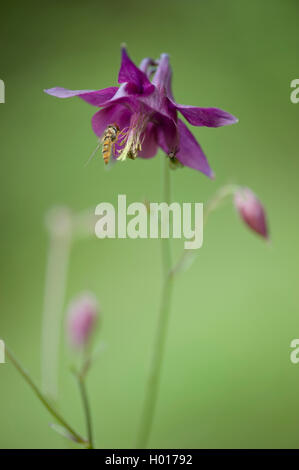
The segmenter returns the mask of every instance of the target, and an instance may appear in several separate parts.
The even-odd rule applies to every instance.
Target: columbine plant
[[[90,409],[87,394],[85,380],[93,358],[90,350],[92,334],[94,333],[98,318],[99,312],[99,307],[95,297],[91,294],[87,293],[79,296],[72,301],[68,310],[66,330],[70,346],[83,354],[82,361],[79,367],[73,366],[72,371],[78,381],[86,423],[87,433],[87,438],[82,437],[68,422],[58,410],[49,397],[40,388],[33,380],[27,370],[23,367],[10,350],[6,348],[7,355],[13,364],[20,373],[44,406],[57,422],[49,425],[52,429],[65,438],[84,446],[86,448],[90,449],[94,448]]]
[[[120,140],[117,144],[115,157],[124,162],[128,157],[134,160],[138,157],[147,158],[155,157],[159,146],[172,160],[176,159],[182,164],[202,172],[212,178],[213,173],[203,152],[196,140],[182,120],[178,119],[178,111],[184,116],[189,123],[195,126],[218,127],[230,124],[236,123],[237,119],[227,112],[217,108],[206,108],[177,104],[174,100],[171,87],[171,79],[172,75],[168,54],[162,54],[158,62],[148,58],[143,59],[139,68],[132,62],[127,53],[123,46],[121,65],[118,77],[119,87],[111,87],[97,91],[87,90],[71,90],[59,87],[51,88],[44,91],[49,94],[61,98],[67,98],[77,96],[92,105],[101,108],[92,118],[92,126],[95,134],[101,138],[109,125],[116,123],[120,130]],[[149,80],[153,73],[152,81]]]
[[[92,337],[98,322],[100,309],[97,301],[94,295],[90,293],[84,293],[74,299],[69,306],[67,317],[67,333],[70,345],[77,351],[83,354],[82,363],[79,368],[74,367],[73,372],[78,381],[80,391],[85,415],[88,439],[89,447],[94,448],[92,425],[90,408],[86,388],[85,381],[92,359],[90,351],[90,348]]]
[[[143,59],[139,67],[134,64],[123,46],[120,71],[118,77],[119,87],[112,87],[100,90],[70,90],[59,87],[47,89],[46,93],[61,98],[67,98],[77,96],[95,107],[102,108],[92,117],[92,127],[97,136],[102,139],[107,128],[116,133],[114,156],[115,160],[124,161],[130,159],[155,157],[159,147],[166,153],[164,183],[164,201],[170,204],[170,174],[169,169],[178,166],[186,166],[200,171],[209,177],[213,177],[213,173],[200,146],[183,121],[178,118],[179,111],[190,124],[196,126],[217,127],[235,123],[237,119],[227,112],[217,108],[204,108],[177,104],[174,99],[171,87],[172,74],[168,54],[162,54],[157,62],[150,58]],[[151,431],[157,398],[168,324],[170,314],[173,283],[175,275],[189,267],[196,255],[189,250],[185,251],[177,262],[173,265],[171,254],[169,239],[163,239],[162,257],[164,277],[159,318],[153,351],[153,355],[138,437],[138,447],[143,448],[147,447]],[[233,197],[236,209],[249,228],[263,237],[268,239],[268,232],[265,212],[261,203],[250,189],[231,184],[220,189],[205,205],[204,222],[206,222],[209,214],[219,207],[222,202],[229,197]],[[72,344],[77,348],[85,350],[90,335],[96,323],[97,313],[97,304],[91,296],[85,296],[76,300],[71,306],[68,318],[68,333]],[[93,444],[90,413],[84,383],[84,379],[90,363],[90,356],[87,355],[81,369],[75,371],[81,390],[88,430],[88,439],[83,439],[56,413],[48,405],[43,396],[38,392],[39,398],[62,425],[71,438],[91,448]],[[12,355],[12,360],[29,383],[36,389]]]

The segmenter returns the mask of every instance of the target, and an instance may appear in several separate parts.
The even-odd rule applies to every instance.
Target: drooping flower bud
[[[83,293],[72,301],[69,307],[67,318],[67,331],[71,345],[78,349],[82,348],[87,345],[97,323],[99,312],[99,306],[95,297],[89,293]]]
[[[234,198],[235,205],[241,217],[246,224],[254,231],[263,237],[267,239],[269,238],[265,212],[264,208],[262,204],[254,193],[248,188],[244,187],[245,188],[240,187],[235,191]]]

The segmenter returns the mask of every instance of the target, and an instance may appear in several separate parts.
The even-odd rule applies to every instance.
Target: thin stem
[[[48,217],[48,229],[50,237],[45,285],[44,303],[42,325],[41,361],[42,390],[48,396],[55,400],[57,399],[58,391],[58,365],[59,349],[63,307],[65,296],[66,283],[71,243],[71,216],[68,210],[63,208],[60,208],[52,210]]]
[[[166,281],[168,278],[172,264],[171,253],[170,239],[166,237],[165,239],[162,239],[162,260],[163,264],[164,280]],[[164,202],[170,205],[171,196],[170,173],[169,158],[165,158],[164,177]]]
[[[88,445],[89,450],[94,448],[93,442],[93,438],[92,425],[90,409],[89,402],[87,394],[86,387],[84,379],[84,376],[82,376],[78,375],[78,382],[84,409],[86,424],[88,436],[89,446]]]
[[[53,407],[45,396],[39,389],[35,383],[34,383],[29,374],[18,361],[10,350],[6,346],[6,353],[12,363],[15,367],[32,389],[41,402],[53,417],[69,432],[76,442],[81,443],[86,445],[87,441],[77,433]]]
[[[173,286],[171,271],[171,253],[170,240],[166,238],[162,240],[162,258],[164,277],[160,310],[158,324],[154,343],[153,354],[148,381],[141,423],[140,431],[138,439],[138,448],[146,448],[148,443],[152,427],[155,411],[159,388],[163,360],[168,326],[171,307],[171,301]],[[167,157],[165,160],[164,183],[164,198],[165,202],[170,203],[170,182],[169,161]]]

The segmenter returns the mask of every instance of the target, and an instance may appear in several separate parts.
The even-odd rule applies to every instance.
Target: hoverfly
[[[108,126],[105,131],[102,140],[102,153],[103,159],[106,165],[108,164],[112,153],[113,148],[117,140],[120,133],[120,130],[117,124],[111,124],[113,125],[108,125]]]

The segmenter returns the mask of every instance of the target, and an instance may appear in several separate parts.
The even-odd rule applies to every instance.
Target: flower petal
[[[116,93],[118,91],[118,87],[111,87],[104,89],[95,91],[93,90],[71,90],[59,87],[55,87],[48,89],[44,90],[47,94],[61,98],[68,98],[78,96],[85,101],[92,105],[100,107],[110,101]]]
[[[164,92],[169,99],[173,100],[173,96],[171,88],[172,71],[169,62],[169,55],[164,53],[160,57],[158,66],[155,74],[153,78],[152,82],[159,90]]]
[[[150,77],[150,76],[152,73],[153,67],[157,66],[156,65],[156,62],[151,58],[144,58],[141,62],[139,66],[139,69],[146,74],[149,79]]]
[[[157,131],[156,127],[153,123],[149,123],[146,129],[145,134],[144,140],[142,146],[142,150],[140,151],[139,152],[138,156],[142,158],[151,158],[155,156],[157,152],[158,147],[157,138]]]
[[[233,124],[239,121],[238,119],[229,113],[220,109],[216,108],[204,108],[177,104],[173,103],[178,111],[180,111],[189,123],[195,126],[218,127]]]
[[[139,99],[149,107],[162,115],[176,123],[177,119],[177,115],[176,104],[173,100],[171,85],[172,70],[169,64],[169,58],[168,54],[162,53],[158,62],[158,66],[153,78],[152,82],[155,87],[155,91],[149,96],[143,97]],[[144,59],[144,64],[146,63],[146,59]]]
[[[151,95],[138,98],[138,101],[143,103],[149,111],[154,112],[158,115],[167,119],[167,121],[171,120],[175,124],[177,120],[177,112],[175,106],[173,106],[171,101],[163,94],[156,88],[154,92]]]
[[[266,239],[270,238],[269,236],[266,218],[266,213],[264,208],[262,204],[255,194],[250,189],[245,187],[246,188],[239,188],[235,193],[234,198],[234,202],[237,209],[240,215],[243,220],[252,230]]]
[[[209,177],[213,178],[213,173],[202,149],[191,132],[189,130],[182,120],[178,120],[179,142],[179,150],[176,155],[177,159],[184,165],[202,172]]]
[[[117,124],[120,129],[121,130],[129,126],[130,122],[131,115],[131,111],[126,107],[120,104],[115,104],[115,105],[107,107],[98,111],[92,118],[92,127],[94,132],[98,137],[102,137],[102,136],[106,129],[109,124]]]
[[[122,59],[118,77],[118,83],[127,83],[126,89],[129,93],[136,94],[148,95],[152,93],[155,88],[149,80],[145,73],[138,68],[131,60],[128,55],[125,46],[122,49]]]
[[[166,118],[161,115],[155,115],[155,121],[157,121],[158,137],[158,144],[167,155],[172,152],[176,152],[178,148],[179,137],[177,125],[173,121]]]

